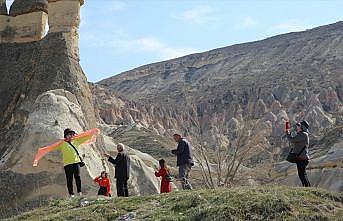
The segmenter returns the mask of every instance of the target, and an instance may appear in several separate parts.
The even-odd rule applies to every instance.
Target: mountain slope
[[[282,96],[272,91],[277,86],[291,87],[297,89],[308,87],[310,91],[330,86],[334,88],[342,100],[343,93],[342,89],[343,79],[342,75],[343,63],[343,21],[333,24],[312,29],[307,31],[280,35],[260,41],[235,45],[206,52],[186,56],[163,62],[143,66],[103,80],[98,83],[107,86],[126,98],[133,100],[148,100],[153,103],[160,102],[164,104],[170,101],[185,101],[186,97],[191,97],[192,100],[201,101],[206,101],[210,99],[222,99],[230,103],[233,96],[246,94],[249,98],[266,97],[273,94],[282,101]]]

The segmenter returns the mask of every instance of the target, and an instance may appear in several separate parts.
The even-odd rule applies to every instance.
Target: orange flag
[[[73,140],[79,140],[80,142],[80,144],[88,144],[92,143],[96,141],[96,135],[100,133],[100,130],[97,128],[95,128],[84,132],[80,134],[75,135],[72,139]],[[64,143],[64,140],[59,140],[59,141],[53,144],[39,148],[34,160],[33,165],[35,168],[38,164],[38,161],[45,155],[48,153],[57,149]]]

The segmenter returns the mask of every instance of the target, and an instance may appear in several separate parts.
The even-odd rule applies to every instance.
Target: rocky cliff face
[[[343,185],[330,185],[335,182],[334,175],[337,170],[325,166],[325,157],[334,145],[339,146],[343,136],[341,128],[342,124],[343,108],[342,104],[343,96],[343,21],[301,32],[285,34],[260,41],[230,46],[203,53],[194,54],[171,60],[143,66],[98,82],[96,86],[121,99],[122,103],[115,107],[101,101],[100,116],[109,123],[115,123],[121,115],[112,110],[131,110],[125,107],[128,103],[134,104],[135,114],[130,114],[130,118],[123,121],[140,123],[162,134],[166,134],[170,129],[184,129],[194,126],[190,121],[191,117],[195,115],[199,118],[204,130],[208,132],[205,138],[211,140],[211,131],[213,127],[214,118],[220,116],[229,131],[237,129],[241,123],[249,118],[262,120],[261,129],[267,129],[271,126],[271,132],[268,137],[269,145],[269,150],[274,152],[274,158],[276,162],[282,161],[288,151],[287,143],[282,139],[285,121],[290,120],[292,124],[305,118],[311,124],[311,153],[314,158],[324,157],[320,166],[313,160],[313,167],[320,167],[326,170],[325,174],[332,173],[328,178],[324,178],[324,173],[316,173],[315,179],[326,179],[325,184],[317,181],[317,185],[340,191]],[[271,180],[277,181],[283,179],[278,175]],[[336,167],[341,167],[342,163],[336,163]],[[98,94],[97,89],[92,88],[94,93]]]

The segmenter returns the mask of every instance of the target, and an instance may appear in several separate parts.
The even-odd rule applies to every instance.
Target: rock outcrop
[[[48,2],[45,0],[15,0],[10,8],[9,16],[7,13],[6,5],[4,4],[0,7],[2,12],[0,14],[0,43],[28,42],[37,41],[43,38],[45,32],[48,15],[47,16],[48,8]]]
[[[11,5],[9,14],[14,17],[19,15],[26,14],[33,12],[38,12],[42,11],[46,13],[48,13],[48,1],[46,0],[15,0]]]

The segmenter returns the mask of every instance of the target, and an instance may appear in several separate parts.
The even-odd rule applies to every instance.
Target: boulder
[[[41,160],[36,168],[32,167],[32,161],[39,147],[55,142],[59,139],[63,138],[63,130],[66,128],[71,128],[77,132],[81,132],[87,129],[86,123],[86,119],[78,102],[74,94],[62,89],[48,91],[39,96],[38,97],[33,105],[33,109],[28,118],[27,123],[24,129],[23,143],[17,148],[15,157],[11,160],[16,162],[15,163],[11,170],[21,174],[35,173],[43,171],[64,174],[62,160],[59,151],[49,153]],[[105,169],[102,164],[100,154],[95,150],[93,145],[82,145],[79,151],[81,155],[85,154],[84,159],[86,163],[86,168],[89,175],[84,175],[83,180],[91,179],[88,177],[93,177]],[[66,195],[68,193],[65,191],[62,195]]]

